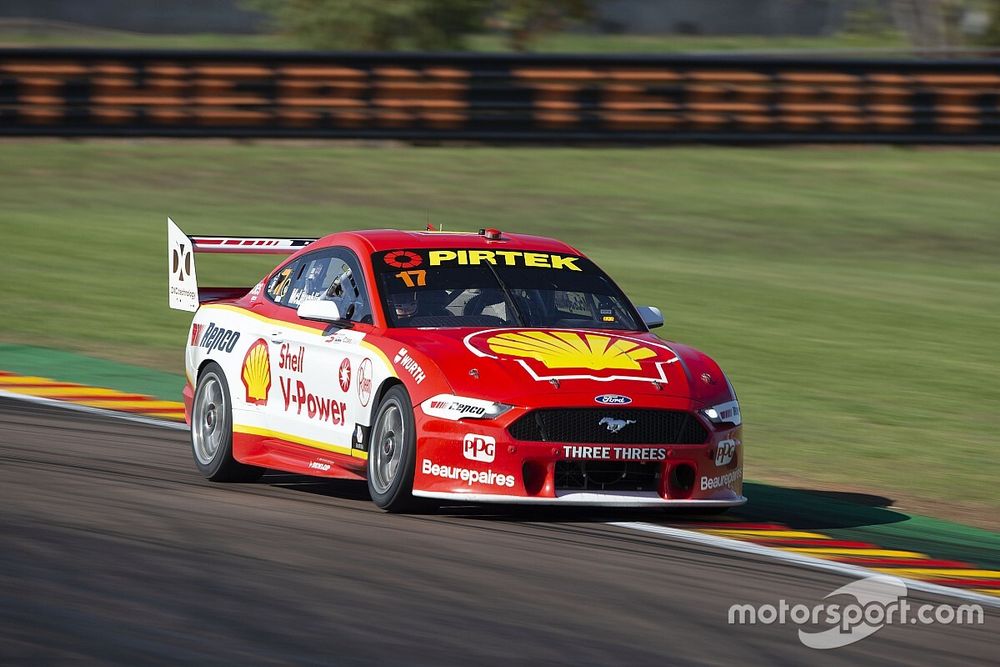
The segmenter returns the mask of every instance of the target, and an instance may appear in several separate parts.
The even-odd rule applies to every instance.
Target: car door
[[[286,305],[293,310],[309,299],[329,299],[337,303],[342,315],[342,321],[329,324],[322,333],[314,328],[317,322],[291,317],[287,326],[275,333],[274,341],[278,344],[275,371],[278,388],[276,406],[273,412],[277,430],[286,434],[291,442],[341,454],[358,455],[360,450],[352,449],[355,426],[359,423],[368,424],[367,411],[370,405],[370,383],[366,392],[358,381],[371,376],[371,370],[361,368],[365,355],[360,343],[371,322],[371,302],[358,259],[348,248],[331,247],[301,256],[293,274]]]

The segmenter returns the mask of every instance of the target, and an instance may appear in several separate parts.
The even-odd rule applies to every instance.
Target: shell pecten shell
[[[266,403],[268,394],[271,384],[271,377],[268,345],[264,339],[258,339],[248,350],[243,362],[242,373],[242,380],[246,390],[246,398],[248,403],[262,404]]]
[[[487,344],[490,350],[499,355],[536,359],[550,369],[581,368],[596,370],[614,369],[637,370],[641,368],[640,361],[657,356],[653,350],[626,339],[596,334],[567,331],[521,331],[500,333],[488,339]]]

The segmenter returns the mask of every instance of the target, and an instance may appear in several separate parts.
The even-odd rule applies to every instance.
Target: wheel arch
[[[398,377],[387,377],[382,383],[375,394],[374,399],[372,402],[370,422],[374,422],[375,415],[384,396],[391,387],[399,385],[403,387],[409,393],[404,384]]]

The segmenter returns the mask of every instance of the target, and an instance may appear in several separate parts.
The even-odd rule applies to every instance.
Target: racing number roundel
[[[384,257],[384,261],[390,266],[398,268],[413,268],[422,264],[422,258],[417,253],[406,250],[398,250],[387,253]]]

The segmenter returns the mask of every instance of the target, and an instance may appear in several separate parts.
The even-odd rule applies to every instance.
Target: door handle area
[[[270,339],[272,343],[284,343],[284,331],[273,331],[270,335]]]

